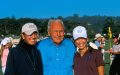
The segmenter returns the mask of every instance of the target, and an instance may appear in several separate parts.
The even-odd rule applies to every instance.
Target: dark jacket
[[[28,45],[27,43],[23,42],[19,44],[18,45],[18,46],[10,50],[10,52],[8,56],[6,68],[5,74],[3,75],[43,75],[43,69],[41,57],[39,50],[38,51],[36,47],[32,45]]]

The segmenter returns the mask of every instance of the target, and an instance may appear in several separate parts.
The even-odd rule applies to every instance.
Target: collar
[[[85,55],[92,52],[90,48],[88,47],[87,51],[83,54]],[[76,53],[77,56],[81,55],[79,53],[79,48],[77,48],[78,51]]]
[[[24,49],[29,51],[35,48],[35,45],[30,45],[27,43],[23,41],[19,44],[19,45],[24,48]]]
[[[53,45],[58,46],[62,46],[63,45],[64,46],[65,45],[64,41],[66,39],[63,39],[63,41],[58,45],[54,43],[51,37],[49,37],[48,40],[49,41],[48,46],[52,46]]]

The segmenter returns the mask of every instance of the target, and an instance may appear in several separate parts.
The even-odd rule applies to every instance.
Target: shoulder
[[[68,39],[69,38],[64,38],[63,42],[62,42],[66,48],[70,49],[68,50],[74,50],[72,51],[76,50],[75,47],[75,45],[72,40]]]
[[[73,44],[73,41],[67,38],[64,38],[63,43],[72,44]]]
[[[94,49],[90,47],[88,48],[90,53],[97,54],[102,54],[101,51],[101,50]]]
[[[63,42],[62,43],[66,46],[67,46],[71,48],[71,47],[75,47],[75,45],[72,40],[68,39],[69,38],[64,38]]]
[[[120,44],[117,45],[120,47]]]
[[[93,50],[93,52],[92,52],[95,57],[97,58],[101,58],[102,59],[103,58],[103,54],[102,54],[101,50]]]
[[[20,53],[22,49],[22,47],[20,47],[19,45],[15,47],[10,49],[10,52],[13,53]]]
[[[113,48],[120,47],[120,44],[115,44],[114,43]]]
[[[39,41],[40,44],[44,43],[48,43],[53,39],[49,38],[46,38],[44,39]]]
[[[52,43],[52,39],[50,38],[46,38],[44,39],[39,41],[36,45],[37,49],[41,51],[43,50],[44,53],[44,50],[50,49],[49,48]]]
[[[13,52],[18,51],[19,47],[17,46],[15,47],[10,49],[10,52]]]
[[[38,41],[39,42],[35,45],[38,46],[45,45],[46,43],[46,45],[50,43],[51,41],[51,39],[49,38],[45,38],[45,39]]]
[[[7,54],[11,57],[15,57],[20,55],[20,50],[21,52],[20,47],[16,46],[16,47],[10,49],[9,54]]]

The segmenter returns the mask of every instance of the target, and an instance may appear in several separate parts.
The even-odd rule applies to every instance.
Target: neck
[[[88,47],[86,47],[82,49],[79,49],[79,53],[82,57],[88,50]]]

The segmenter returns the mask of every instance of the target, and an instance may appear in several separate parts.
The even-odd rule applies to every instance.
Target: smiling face
[[[87,46],[87,38],[79,38],[75,40],[75,44],[80,50],[84,50]]]
[[[36,32],[35,32],[30,35],[28,35],[24,33],[22,34],[22,38],[23,38],[25,42],[31,45],[35,45],[37,41],[38,37],[38,33]]]
[[[53,21],[49,24],[51,24],[49,29],[48,30],[49,37],[50,35],[54,43],[58,45],[59,44],[61,43],[64,37],[64,28],[61,22],[56,20],[54,21]]]

